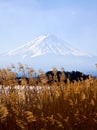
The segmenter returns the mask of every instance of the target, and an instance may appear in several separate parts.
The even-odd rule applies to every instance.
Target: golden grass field
[[[40,81],[37,86],[37,82],[35,78],[31,78],[31,75],[36,72],[34,71],[30,68],[30,70],[28,67],[29,77],[29,85],[24,77],[23,76],[21,80],[21,84],[20,86],[15,78],[16,76],[16,72],[12,72],[9,68],[6,69],[1,69],[0,72],[0,126],[0,130],[97,130],[97,79],[91,76],[85,80],[82,79],[78,81],[74,81],[72,82],[68,79],[67,78],[67,83],[63,82],[65,77],[63,75],[60,82],[57,81],[57,78],[55,74],[56,81],[51,84],[47,84],[47,79],[44,73],[41,71]],[[24,74],[24,68],[21,64],[18,69],[18,70],[23,72]],[[16,69],[13,65],[12,69]]]

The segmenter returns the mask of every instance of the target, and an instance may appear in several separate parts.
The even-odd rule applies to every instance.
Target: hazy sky
[[[97,56],[97,0],[0,0],[0,52],[3,52],[17,47],[26,43],[27,42],[40,35],[49,34],[53,34],[64,40],[65,40],[77,48],[84,51],[96,54]]]

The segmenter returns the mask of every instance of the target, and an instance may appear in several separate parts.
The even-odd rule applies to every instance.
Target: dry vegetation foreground
[[[34,79],[35,81],[31,80],[31,82],[29,82],[29,86],[23,78],[24,84],[19,85],[17,84],[17,80],[14,79],[15,74],[8,70],[3,71],[3,73],[1,69],[0,79],[1,78],[0,82],[1,86],[0,87],[0,130],[97,130],[97,79],[92,78],[94,77],[89,76],[89,78],[85,80],[73,81],[72,83],[69,79],[65,84],[64,80],[59,81],[61,82],[56,81],[51,84],[47,84],[46,80],[42,72],[43,79],[42,77],[40,81],[37,86],[36,84],[36,80]],[[62,76],[65,78],[67,77]],[[10,75],[9,77],[7,76]]]

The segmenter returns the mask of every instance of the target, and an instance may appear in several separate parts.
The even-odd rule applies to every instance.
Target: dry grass
[[[46,84],[46,82],[42,79],[46,79],[41,77],[42,82],[40,82],[41,89],[36,86],[32,89],[26,83],[25,78],[24,80],[25,82],[23,83],[24,87],[25,88],[21,89],[23,87],[19,85],[20,89],[15,89],[15,85],[17,85],[17,82],[14,84],[12,80],[13,74],[11,76],[11,71],[6,72],[6,70],[0,70],[4,73],[0,75],[5,78],[9,76],[10,82],[9,81],[8,85],[12,86],[6,90],[4,87],[8,84],[7,83],[1,82],[2,83],[0,93],[0,130],[97,130],[97,80],[90,76],[89,79],[80,81],[76,81],[72,82],[69,81],[65,84],[62,79],[62,81],[59,85],[55,83],[51,85]],[[44,75],[42,71],[41,70],[41,74],[44,78]],[[24,67],[20,66],[21,70]]]

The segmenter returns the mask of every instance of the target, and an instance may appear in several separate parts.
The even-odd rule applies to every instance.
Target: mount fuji
[[[31,58],[44,55],[48,54],[52,54],[65,56],[67,55],[82,56],[90,56],[89,54],[78,51],[80,50],[75,49],[69,45],[70,44],[60,39],[55,36],[51,35],[42,35],[28,43],[22,46],[8,52],[3,55],[12,56],[21,56],[24,60],[24,58],[29,57]]]
[[[12,63],[16,64],[18,62],[22,62],[20,63],[31,65],[36,69],[43,68],[41,69],[46,69],[46,70],[51,68],[55,66],[56,67],[63,67],[68,70],[79,70],[88,72],[91,70],[93,70],[93,68],[96,62],[96,58],[93,56],[89,54],[76,49],[69,44],[69,43],[65,41],[60,39],[53,35],[43,35],[36,38],[24,45],[12,50],[2,54],[1,55],[0,57],[1,63],[11,64]]]

